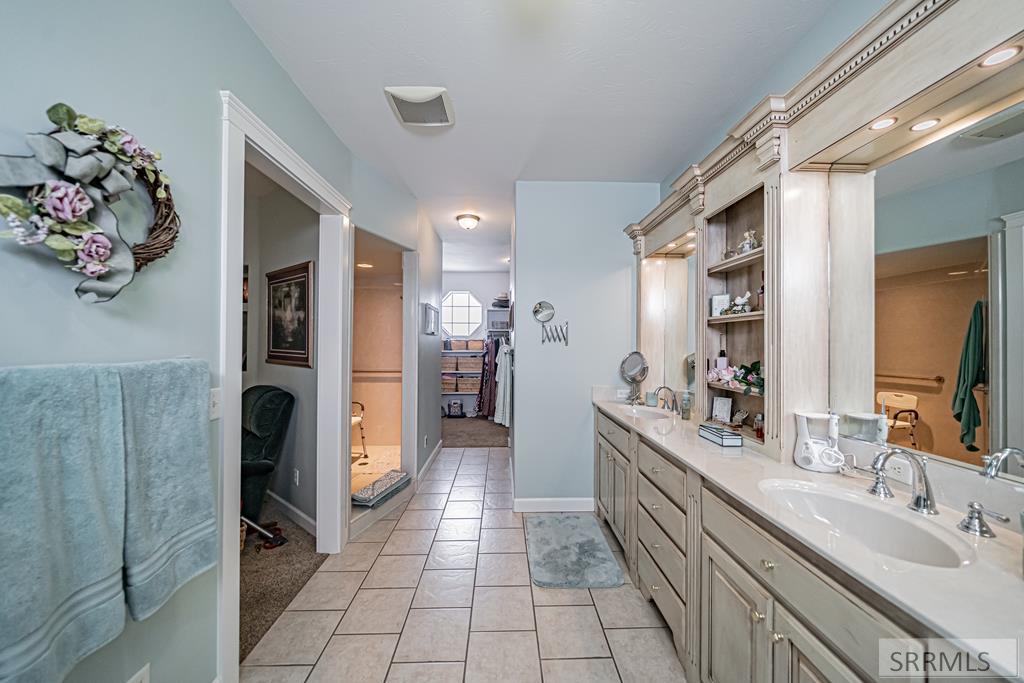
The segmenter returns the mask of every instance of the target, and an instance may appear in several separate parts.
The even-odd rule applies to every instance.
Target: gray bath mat
[[[543,513],[525,515],[526,536],[530,569],[533,583],[541,587],[556,588],[604,588],[620,586],[624,581],[622,570],[612,553],[602,532],[597,518],[591,513]]]

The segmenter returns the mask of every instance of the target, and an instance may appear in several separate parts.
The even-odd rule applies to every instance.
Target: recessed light
[[[886,117],[875,122],[870,125],[869,129],[874,131],[886,129],[894,125],[897,121],[896,117]]]
[[[968,271],[955,271],[947,273],[950,276],[955,276],[964,275],[968,274]]]
[[[480,220],[480,217],[476,215],[467,213],[456,216],[456,220],[461,227],[467,230],[472,230],[476,228]]]
[[[671,243],[667,244],[667,248],[672,249],[676,248],[677,246],[677,244],[673,242],[674,243]]]
[[[696,245],[693,243],[689,243],[691,244],[686,245],[687,250],[691,250],[695,249]]]
[[[686,238],[691,238],[695,236],[696,235],[696,231],[695,230],[691,230],[684,234],[685,239]]]
[[[358,263],[356,264],[358,268],[369,269],[374,267],[373,264],[367,263]]]
[[[402,285],[403,284],[399,282],[395,282],[394,281],[393,286],[396,286],[401,287]]]
[[[979,65],[983,67],[989,67],[1001,64],[1015,57],[1021,50],[1021,48],[1015,45],[1014,47],[1006,48],[996,51],[983,60]]]
[[[915,124],[910,127],[911,132],[919,132],[927,130],[937,125],[941,121],[938,119],[928,119]]]

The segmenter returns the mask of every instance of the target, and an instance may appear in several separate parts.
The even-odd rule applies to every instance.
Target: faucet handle
[[[996,535],[983,517],[986,515],[1006,524],[1010,522],[1010,518],[1000,513],[986,509],[982,503],[975,501],[970,501],[967,507],[968,509],[966,517],[958,524],[958,528],[966,533],[986,538],[994,538]]]

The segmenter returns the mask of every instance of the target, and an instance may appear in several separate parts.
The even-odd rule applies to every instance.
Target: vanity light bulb
[[[937,125],[941,121],[938,119],[928,119],[920,122],[911,126],[910,130],[913,132],[919,132],[927,130]]]
[[[870,130],[877,131],[886,129],[894,125],[898,120],[894,117],[888,117],[879,120],[870,125]]]
[[[1000,50],[992,54],[980,63],[982,67],[989,67],[1001,64],[1013,58],[1021,51],[1021,47],[1012,47]]]

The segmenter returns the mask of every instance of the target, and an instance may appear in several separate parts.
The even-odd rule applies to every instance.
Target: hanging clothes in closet
[[[513,357],[511,348],[508,343],[503,343],[497,352],[496,375],[496,389],[494,421],[507,427],[511,426]]]
[[[496,376],[496,364],[498,347],[500,342],[489,335],[485,344],[485,350],[480,387],[477,399],[477,416],[490,417],[495,416]]]

